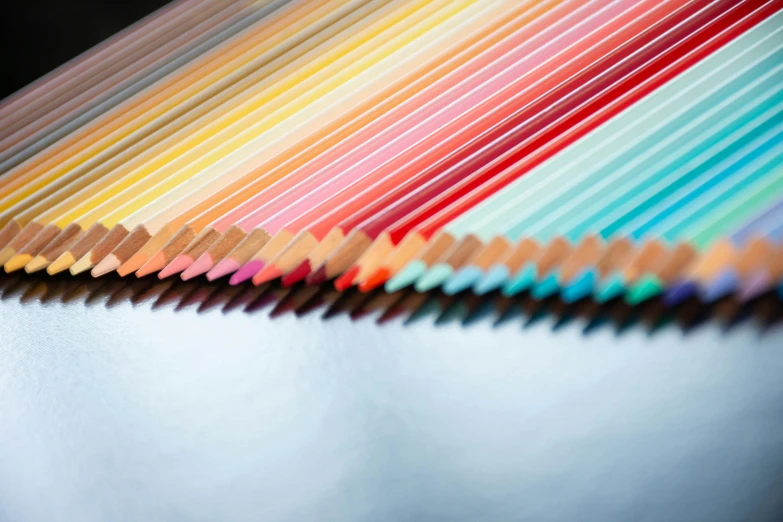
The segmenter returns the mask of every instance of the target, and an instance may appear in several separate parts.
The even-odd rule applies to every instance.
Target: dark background
[[[2,82],[0,86],[0,98],[4,98],[79,54],[166,4],[166,0],[11,0],[3,2],[0,35],[2,39]]]

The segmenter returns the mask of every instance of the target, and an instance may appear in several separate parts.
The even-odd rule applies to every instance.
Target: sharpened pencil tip
[[[310,265],[309,260],[305,260],[296,267],[296,268],[287,274],[282,277],[281,282],[284,287],[288,287],[293,285],[303,280],[311,273],[311,269]]]
[[[744,302],[751,300],[766,292],[772,285],[772,281],[768,272],[766,271],[761,271],[751,275],[743,285],[739,297]]]
[[[484,295],[500,288],[510,275],[509,269],[504,265],[493,265],[474,285],[473,290],[478,295]]]
[[[69,269],[70,272],[73,276],[86,271],[94,267],[94,265],[91,261],[91,253],[89,252],[73,264]]]
[[[663,289],[663,284],[656,276],[649,274],[641,277],[639,280],[635,282],[627,292],[625,298],[626,303],[633,305],[639,304],[660,294]]]
[[[162,252],[158,252],[148,260],[137,270],[135,275],[139,278],[143,277],[152,273],[159,272],[166,266],[165,256]]]
[[[272,264],[265,266],[260,270],[252,277],[252,281],[255,286],[258,286],[265,283],[281,277],[283,275],[283,271],[276,266]]]
[[[235,270],[228,282],[232,285],[238,285],[250,279],[264,268],[264,262],[260,260],[251,260]],[[220,265],[219,263],[216,267],[217,269]]]
[[[473,286],[482,276],[484,272],[480,268],[470,265],[460,269],[449,277],[443,285],[443,292],[447,295],[455,295]]]
[[[611,275],[595,290],[594,297],[596,301],[603,303],[607,302],[621,295],[626,290],[625,279],[621,274],[615,274]]]
[[[518,294],[527,290],[535,283],[537,276],[537,271],[535,263],[527,263],[521,270],[520,272],[505,283],[502,289],[502,294],[508,297]]]
[[[438,287],[453,273],[453,269],[450,265],[443,263],[437,263],[426,271],[414,284],[414,288],[419,292],[426,292]]]
[[[534,285],[531,291],[531,296],[535,299],[541,300],[555,294],[559,288],[559,271],[552,271]]]
[[[109,254],[94,267],[91,271],[91,275],[94,277],[98,277],[102,276],[119,268],[121,264],[119,259],[115,256],[113,254]]]
[[[668,306],[674,306],[684,301],[697,293],[699,286],[695,281],[685,280],[674,284],[669,287],[664,295],[663,302]]]
[[[172,275],[180,273],[184,271],[193,264],[193,259],[185,255],[181,255],[176,257],[158,273],[158,279],[164,279]]]
[[[702,291],[701,296],[705,302],[713,302],[726,296],[734,292],[738,287],[741,282],[739,276],[735,270],[724,270],[715,277],[706,288]]]
[[[32,256],[28,254],[17,254],[12,257],[4,264],[4,268],[7,274],[21,269],[28,263],[32,260]]]
[[[565,287],[561,293],[561,296],[565,302],[572,303],[582,299],[588,296],[592,293],[597,277],[595,270],[589,269],[584,271],[575,278],[569,283]]]
[[[427,266],[424,262],[417,260],[409,263],[401,270],[385,283],[385,290],[390,293],[395,292],[412,284],[426,271]]]
[[[352,286],[355,278],[359,274],[360,268],[357,264],[348,269],[339,277],[335,280],[334,284],[335,288],[339,291],[344,291]]]
[[[37,272],[46,268],[50,263],[48,259],[41,255],[37,255],[39,256],[34,257],[31,261],[26,264],[24,268],[25,272],[29,274]]]
[[[391,274],[390,270],[386,268],[379,268],[373,273],[358,285],[358,289],[362,292],[369,292],[382,285],[388,280]]]
[[[209,281],[213,281],[236,271],[240,268],[240,264],[232,258],[227,258],[222,260],[207,272],[206,276]]]
[[[319,285],[323,283],[328,280],[326,269],[327,268],[323,265],[316,270],[310,273],[306,278],[306,282],[311,285]]]
[[[140,253],[136,253],[129,259],[118,268],[117,271],[120,276],[124,277],[129,274],[137,272],[146,262],[147,260],[146,256]]]
[[[50,275],[54,275],[68,269],[72,267],[76,260],[70,252],[66,252],[62,254],[53,262],[46,268],[47,271]]]
[[[182,280],[186,281],[202,274],[206,273],[213,268],[214,264],[211,255],[208,253],[204,253],[188,267],[182,272],[181,277]]]

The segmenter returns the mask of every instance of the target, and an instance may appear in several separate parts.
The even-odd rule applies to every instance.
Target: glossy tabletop
[[[327,290],[229,289],[223,286],[58,278],[0,277],[0,520],[5,521],[439,521],[596,520],[695,521],[780,520],[783,508],[783,336],[778,323],[764,324],[769,312],[754,310],[731,326],[684,311],[670,320],[652,305],[637,317],[620,307],[606,310],[522,301],[522,309],[503,302],[350,294],[341,298]]]

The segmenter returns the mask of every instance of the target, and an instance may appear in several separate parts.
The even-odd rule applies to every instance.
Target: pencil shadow
[[[273,319],[288,316],[300,317],[319,314],[321,320],[328,321],[342,317],[354,321],[373,321],[380,326],[396,322],[405,327],[427,322],[437,328],[458,326],[464,329],[486,324],[493,329],[517,326],[523,331],[545,325],[554,332],[577,327],[585,337],[607,328],[619,337],[632,329],[641,329],[650,337],[673,327],[688,335],[708,323],[716,323],[726,333],[743,323],[753,322],[762,336],[775,328],[783,319],[783,303],[773,294],[762,296],[746,304],[727,298],[708,306],[693,298],[672,309],[655,299],[638,306],[630,306],[620,300],[604,303],[587,300],[569,304],[554,296],[540,301],[524,294],[510,299],[497,293],[479,296],[470,293],[448,296],[439,292],[419,293],[410,290],[388,293],[381,290],[363,293],[354,288],[338,293],[330,283],[319,286],[296,285],[287,289],[276,283],[259,286],[245,285],[231,286],[222,281],[210,282],[204,280],[184,282],[173,278],[161,281],[155,278],[124,278],[114,275],[95,279],[89,276],[60,276],[13,274],[0,276],[0,303],[15,300],[26,306],[37,304],[46,306],[56,303],[67,305],[102,306],[111,309],[122,306],[149,307],[152,311],[167,308],[177,313],[266,314]]]

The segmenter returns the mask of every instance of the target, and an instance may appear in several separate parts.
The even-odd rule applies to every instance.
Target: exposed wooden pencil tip
[[[41,255],[38,255],[26,264],[24,268],[25,272],[29,274],[37,272],[46,268],[50,263],[48,259]]]
[[[120,260],[111,253],[102,260],[92,269],[91,274],[94,277],[99,277],[117,269],[121,265]]]
[[[20,233],[22,229],[19,225],[15,220],[11,220],[4,225],[0,231],[0,248],[4,248],[6,246],[14,239],[16,235]]]
[[[76,260],[70,252],[66,252],[61,255],[45,269],[50,275],[54,275],[70,268],[74,264]]]
[[[16,253],[16,249],[9,247],[4,247],[0,252],[0,265],[5,265]]]

